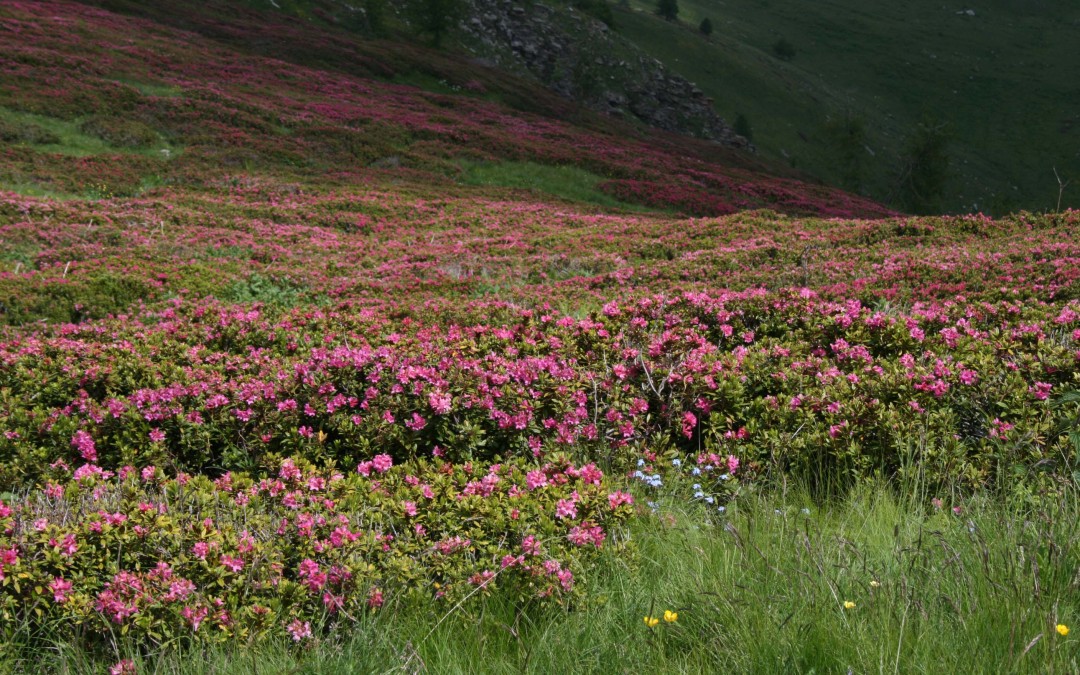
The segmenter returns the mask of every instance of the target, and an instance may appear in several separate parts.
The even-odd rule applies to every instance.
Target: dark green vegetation
[[[657,0],[655,10],[656,15],[669,21],[673,21],[677,19],[679,12],[678,0]]]
[[[1038,209],[1055,208],[1058,188],[1054,168],[1065,178],[1078,179],[1063,195],[1062,205],[1080,206],[1080,102],[1071,73],[1080,71],[1080,50],[1074,49],[1080,6],[1067,0],[1019,3],[1008,0],[989,0],[976,6],[944,5],[936,0],[901,2],[838,0],[807,2],[800,0],[680,0],[679,24],[657,19],[651,0],[631,0],[634,12],[616,12],[622,33],[702,88],[729,121],[744,112],[755,129],[755,143],[765,155],[786,158],[795,166],[835,184],[858,185],[861,193],[930,211],[935,204],[911,204],[900,197],[907,148],[921,136],[920,125],[927,116],[948,128],[947,171],[931,178],[943,191],[937,207],[950,212],[976,210],[1001,214],[1019,208]],[[849,148],[834,141],[833,126],[854,119],[866,130],[858,172],[852,176]],[[707,16],[716,25],[708,41],[694,28]]]

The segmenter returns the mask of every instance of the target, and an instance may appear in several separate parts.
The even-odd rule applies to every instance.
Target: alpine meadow
[[[1080,673],[1080,182],[1074,69],[1080,12],[1063,1],[942,7],[932,2],[745,0],[404,0],[0,0],[0,673],[102,674],[333,673]]]

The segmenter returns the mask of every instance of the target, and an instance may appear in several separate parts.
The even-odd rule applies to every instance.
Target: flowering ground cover
[[[864,651],[876,624],[901,641],[894,653],[933,664],[949,645],[904,652],[908,616],[926,631],[985,622],[985,603],[1038,607],[1012,623],[1007,658],[1021,668],[1076,666],[1076,639],[1037,628],[1076,617],[1076,535],[1054,523],[1074,517],[1080,441],[1080,212],[912,219],[828,188],[764,174],[750,159],[730,163],[722,150],[629,128],[560,121],[478,96],[435,94],[334,67],[324,69],[237,50],[228,23],[177,28],[75,3],[12,3],[0,6],[0,133],[11,139],[0,152],[0,571],[0,634],[13,671],[48,651],[51,667],[92,671],[164,668],[186,650],[278,647],[284,663],[358,640],[387,625],[401,630],[370,658],[415,668],[439,639],[460,645],[461,617],[492,612],[527,652],[522,621],[570,633],[607,598],[617,598],[598,637],[625,642],[630,618],[650,651],[602,652],[622,663],[701,669],[832,669],[879,663],[879,651]],[[804,595],[778,603],[819,636],[820,653],[755,652],[717,626],[766,621],[707,598],[732,590],[706,584],[693,593],[647,583],[648,593],[618,591],[623,581],[659,575],[662,545],[677,549],[683,582],[705,584],[702,569],[687,570],[696,546],[716,557],[734,585],[813,576]],[[780,567],[753,559],[744,534],[790,480],[815,507],[874,483],[880,500],[904,498],[904,538],[881,518],[859,534],[876,550],[875,582],[897,589],[889,601],[826,570],[856,564],[842,542],[835,563],[819,552],[851,538],[826,515],[816,540],[807,519],[768,521]],[[479,161],[489,177],[502,160],[520,172],[522,164],[567,165],[588,190],[547,194],[457,178]],[[1048,525],[966,529],[961,513],[974,504],[987,516]],[[955,565],[965,571],[941,594],[927,579]],[[957,595],[980,564],[987,572],[979,593]],[[825,634],[850,628],[862,642],[847,650]],[[994,594],[1030,572],[1033,593]],[[914,534],[924,526],[942,534],[933,553]],[[363,47],[327,38],[328,55]],[[922,574],[900,570],[912,545]],[[664,522],[695,531],[683,539],[664,533]],[[706,644],[721,657],[678,656]],[[808,557],[789,557],[801,529]],[[852,611],[874,603],[878,625]]]

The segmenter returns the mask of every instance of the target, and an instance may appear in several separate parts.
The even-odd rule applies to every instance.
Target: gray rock
[[[525,70],[560,95],[607,114],[634,117],[656,128],[696,135],[727,145],[752,149],[746,139],[738,136],[713,108],[713,103],[702,90],[682,77],[667,70],[661,62],[643,53],[616,33],[609,31],[606,25],[569,7],[557,8],[544,4],[531,4],[529,10],[511,0],[471,0],[473,12],[463,27],[481,46],[480,53],[500,64],[509,58],[513,68]],[[598,94],[593,87],[602,80],[604,89]],[[613,57],[630,52],[630,60]]]

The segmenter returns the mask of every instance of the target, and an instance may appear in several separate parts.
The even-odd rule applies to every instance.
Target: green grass
[[[87,198],[83,195],[61,191],[35,182],[23,180],[8,180],[0,175],[0,190],[11,192],[21,195],[31,197],[45,197],[58,200],[66,200]]]
[[[176,98],[182,96],[184,90],[177,86],[167,85],[143,80],[124,77],[117,77],[115,81],[133,88],[146,96],[150,96],[162,98]]]
[[[501,102],[501,97],[496,92],[471,91],[467,88],[430,74],[417,71],[411,71],[404,73],[399,73],[388,79],[392,83],[411,86],[436,94],[455,96],[466,96],[496,102]]]
[[[831,0],[809,3],[798,0],[680,0],[680,22],[673,25],[652,15],[652,0],[631,0],[632,12],[616,12],[621,32],[713,97],[719,111],[731,121],[741,112],[751,121],[755,142],[766,156],[788,157],[794,165],[836,183],[836,142],[829,133],[827,119],[862,118],[874,156],[866,153],[864,191],[880,199],[888,196],[902,142],[925,114],[950,124],[952,172],[943,206],[951,210],[981,209],[1002,212],[1020,207],[1039,210],[1054,207],[1058,193],[1053,166],[1066,178],[1080,177],[1080,157],[1075,150],[1080,134],[1080,119],[1069,102],[1073,96],[1071,80],[1063,74],[1080,69],[1080,52],[1072,48],[1080,7],[1064,0],[1019,4],[1005,0],[989,0],[974,7],[976,16],[958,15],[961,5],[945,7],[934,0],[895,3]],[[775,59],[770,47],[783,37],[797,49],[792,61]],[[710,17],[716,29],[708,40],[695,29],[703,17]],[[1064,205],[1080,206],[1080,188],[1065,191]]]
[[[107,186],[93,186],[81,192],[68,192],[34,182],[18,179],[7,179],[0,175],[0,190],[10,192],[29,197],[44,197],[62,201],[71,200],[79,200],[94,201],[102,199],[108,199],[116,197]],[[131,192],[122,196],[142,196],[168,184],[160,175],[147,175],[142,178],[137,186]]]
[[[36,151],[80,157],[95,155],[129,153],[162,156],[162,149],[169,149],[169,156],[175,156],[176,151],[163,141],[153,147],[145,148],[124,148],[111,145],[99,137],[86,133],[79,128],[81,120],[71,121],[35,114],[22,112],[0,107],[0,122],[14,129],[25,128],[44,131],[49,135],[48,142],[42,143],[23,142],[15,141],[13,145],[24,145],[32,147]]]
[[[593,204],[616,209],[639,212],[655,212],[657,210],[623,202],[598,190],[596,186],[606,179],[600,176],[575,166],[551,166],[528,161],[493,163],[465,162],[460,163],[463,170],[459,180],[464,184],[513,188],[556,197],[569,201]]]
[[[611,557],[589,580],[588,600],[575,608],[516,607],[495,596],[452,609],[385,608],[380,613],[358,617],[353,631],[301,648],[284,639],[264,646],[151,659],[139,673],[343,673],[366,672],[494,673],[727,672],[924,672],[933,673],[1076,672],[1080,665],[1080,601],[1076,577],[1080,564],[1080,505],[1074,492],[1034,509],[981,497],[966,501],[956,516],[947,502],[942,510],[894,496],[890,490],[866,488],[833,505],[819,506],[796,494],[748,497],[717,520],[698,507],[661,496],[658,515],[643,515],[624,533],[637,547],[634,560]],[[42,657],[49,668],[78,673],[91,671],[78,655],[60,648]],[[663,616],[665,609],[678,612],[677,621],[646,628],[643,616]],[[1064,638],[1055,632],[1058,623],[1078,631]],[[14,671],[26,663],[0,661]]]

